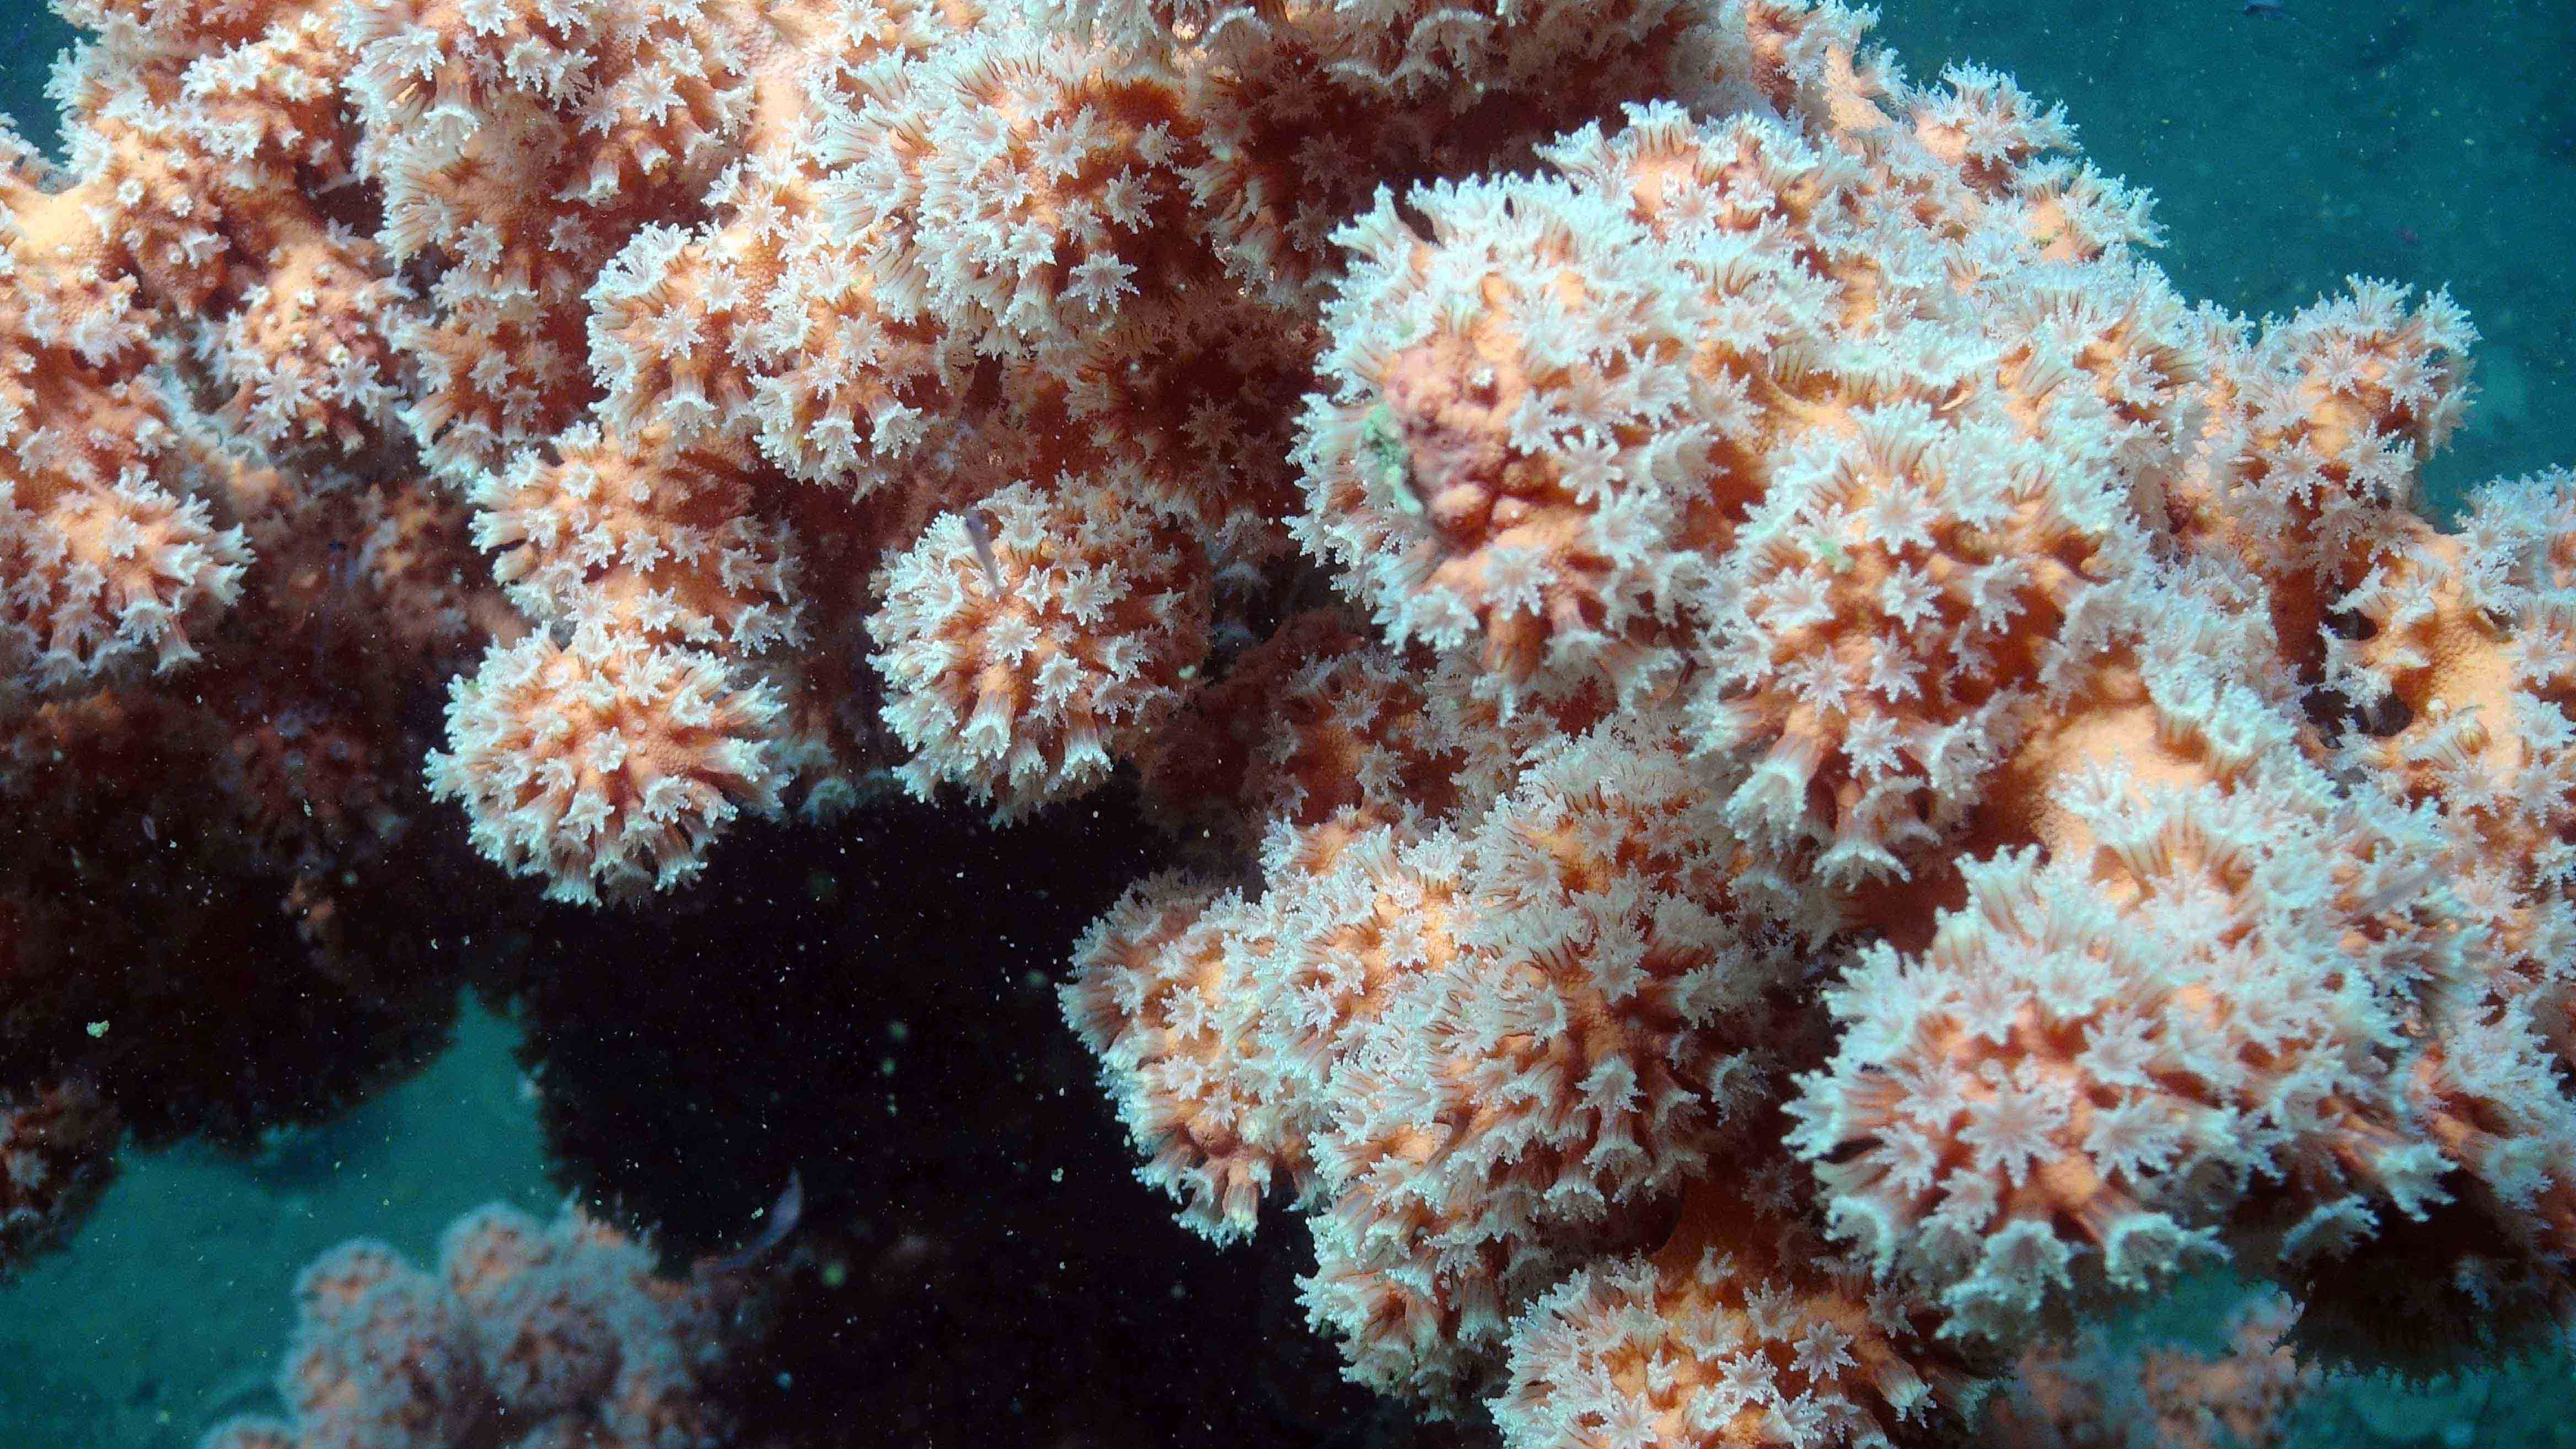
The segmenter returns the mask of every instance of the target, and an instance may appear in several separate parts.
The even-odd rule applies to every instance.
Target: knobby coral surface
[[[2568,984],[2576,948],[2576,479],[2561,470],[2481,490],[2449,531],[2415,511],[2417,471],[2462,417],[2471,327],[2447,297],[2365,280],[2293,317],[2255,322],[2182,299],[2152,262],[2147,199],[2084,163],[2062,114],[1976,66],[1911,79],[1831,0],[1495,5],[1002,0],[330,0],[64,0],[93,36],[61,71],[68,164],[11,145],[0,219],[0,797],[26,844],[0,879],[1,1061],[184,1098],[215,1072],[165,1044],[92,1050],[69,1023],[187,995],[256,917],[309,1014],[357,1013],[392,1040],[438,971],[404,941],[467,912],[407,861],[461,812],[472,847],[559,899],[652,911],[757,816],[832,817],[877,781],[1021,822],[1134,768],[1188,846],[1081,940],[1063,999],[1156,1183],[1220,1240],[1298,1214],[1314,1236],[1305,1307],[1362,1381],[1443,1414],[1486,1404],[1510,1444],[1880,1444],[1939,1434],[2006,1356],[2205,1261],[2276,1279],[2302,1305],[2301,1340],[2359,1360],[2523,1339],[2567,1310],[2576,1185]],[[154,870],[189,882],[147,931],[112,906]],[[134,938],[110,968],[73,961],[68,941]]]
[[[493,1203],[450,1224],[435,1271],[421,1270],[384,1244],[360,1238],[340,1244],[306,1267],[297,1282],[297,1327],[277,1377],[290,1419],[237,1418],[208,1433],[208,1449],[309,1449],[362,1445],[382,1449],[470,1449],[579,1444],[664,1449],[712,1449],[730,1438],[720,1414],[705,1401],[702,1382],[717,1360],[731,1289],[717,1276],[681,1280],[656,1277],[650,1251],[570,1208],[550,1227],[513,1208]]]

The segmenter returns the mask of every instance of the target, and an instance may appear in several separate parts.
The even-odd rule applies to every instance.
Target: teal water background
[[[421,1073],[324,1127],[278,1132],[247,1157],[192,1143],[157,1152],[126,1151],[122,1172],[68,1250],[35,1260],[0,1290],[0,1445],[10,1449],[185,1449],[228,1414],[276,1411],[270,1384],[295,1319],[291,1288],[302,1265],[351,1236],[381,1238],[416,1261],[433,1261],[447,1222],[487,1200],[506,1200],[549,1218],[560,1195],[546,1184],[536,1110],[510,1053],[518,1035],[511,1023],[468,1002],[448,1051]]]
[[[2041,100],[2063,102],[2093,163],[2152,191],[2169,240],[2157,258],[2186,294],[2251,314],[2288,313],[2357,273],[2449,288],[2481,328],[2471,419],[2451,450],[2431,464],[2428,504],[2445,509],[2467,485],[2576,458],[2576,6],[2467,0],[2289,0],[2282,15],[2242,14],[2239,0],[1889,3],[1879,31],[1918,76],[1969,59],[2008,71]],[[247,1160],[200,1148],[127,1155],[124,1175],[69,1251],[38,1263],[0,1290],[0,1443],[15,1449],[184,1449],[220,1413],[256,1406],[292,1317],[288,1291],[299,1266],[339,1238],[365,1233],[425,1257],[450,1216],[496,1196],[541,1209],[551,1203],[505,1020],[469,1009],[454,1048],[427,1072],[328,1128],[286,1136]],[[2556,1377],[2332,1397],[2311,1414],[2313,1442],[2546,1444],[2576,1442],[2535,1384],[2564,1382]],[[0,18],[0,106],[40,145],[55,140],[43,78],[70,31],[49,16]]]

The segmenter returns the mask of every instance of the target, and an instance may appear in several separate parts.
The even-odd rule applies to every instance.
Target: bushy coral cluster
[[[1586,1265],[1540,1296],[1513,1330],[1507,1385],[1491,1406],[1506,1445],[1661,1443],[1756,1445],[1785,1442],[1890,1443],[1956,1430],[1963,1410],[1975,1400],[1977,1362],[1933,1347],[1934,1320],[1921,1303],[1870,1283],[1866,1273],[1834,1257],[1807,1227],[1784,1163],[1742,1160],[1743,1181],[1696,1187],[1669,1239],[1654,1252]]]
[[[2063,121],[1983,70],[1906,83],[1831,9],[1730,10],[1759,102],[1714,115],[1655,101],[1540,148],[1537,176],[1438,181],[1354,218],[1300,435],[1307,503],[1289,526],[1387,640],[1338,646],[1404,672],[1406,698],[1319,664],[1313,625],[1245,654],[1151,764],[1270,820],[1257,890],[1149,881],[1083,944],[1067,1000],[1160,1184],[1202,1230],[1232,1237],[1278,1197],[1309,1213],[1317,1248],[1306,1303],[1362,1379],[1442,1409],[1482,1396],[1514,1443],[1871,1443],[1926,1434],[1990,1360],[2208,1261],[2272,1274],[2304,1299],[2303,1342],[2353,1358],[2421,1365],[2436,1345],[2517,1340],[2564,1314],[2569,1094],[2565,814],[2560,475],[2486,489],[2449,535],[2411,511],[2416,466],[2459,417],[2468,329],[2450,303],[2377,284],[2262,329],[2182,302],[2142,259],[2143,203],[2071,160]],[[1766,1284],[1755,1225],[1707,1241],[1708,1202],[1779,1143],[1803,1162],[1766,1211],[1824,1229],[1788,1258],[1820,1280]],[[1751,1347],[1812,1322],[1781,1305],[1859,1291],[1913,1377]],[[1577,825],[1535,825],[1531,808],[1579,778],[1622,807]],[[1430,759],[1443,785],[1378,805],[1403,762]],[[1661,1007],[1651,985],[1676,969],[1716,1010]],[[1632,903],[1567,915],[1568,879]],[[1222,722],[1214,769],[1186,762],[1203,720]],[[1580,869],[1542,847],[1561,830],[1599,852]],[[1661,934],[1686,903],[1726,929]],[[1704,879],[1652,869],[1682,840]],[[1618,1029],[1644,1007],[1666,1030]]]
[[[776,808],[777,771],[762,749],[781,706],[763,690],[736,691],[713,655],[627,636],[582,639],[567,648],[539,635],[488,657],[475,677],[459,680],[448,709],[452,750],[429,756],[432,790],[464,801],[475,815],[478,845],[498,862],[549,879],[549,893],[569,900],[597,900],[596,882],[614,890],[673,884],[697,867],[703,842],[742,807]]]
[[[2294,1305],[2278,1292],[2257,1292],[2227,1314],[2214,1352],[2179,1343],[2147,1342],[2115,1347],[2090,1330],[2076,1346],[2046,1344],[2025,1352],[2015,1364],[2013,1381],[1994,1401],[1980,1441],[1996,1449],[2269,1449],[2287,1441],[2293,1413],[2316,1379],[2284,1341],[2296,1317]]]
[[[1059,478],[1048,491],[1015,483],[963,514],[946,514],[888,565],[887,606],[869,620],[886,689],[884,719],[912,753],[902,776],[925,796],[942,780],[955,781],[1004,819],[1103,783],[1117,758],[1131,756],[1168,716],[1205,653],[1209,592],[1205,556],[1186,534],[1186,509],[1160,498],[1144,477],[1132,473],[1104,479]]]
[[[2380,806],[2377,819],[2334,799],[2325,780],[2292,766],[2280,778],[2133,798],[2108,776],[2079,778],[2061,803],[2095,839],[2093,859],[2016,850],[1965,867],[1965,904],[1942,915],[1930,946],[1914,957],[1878,942],[1827,996],[1842,1033],[1838,1052],[1795,1101],[1793,1144],[1815,1161],[1837,1228],[1871,1254],[1933,1284],[1961,1325],[2008,1338],[2072,1283],[2142,1288],[2166,1281],[2233,1226],[2258,1240],[2246,1251],[2302,1262],[2342,1253],[2384,1213],[2420,1216],[2444,1195],[2444,1175],[2486,1176],[2486,1154],[2445,1155],[2418,1114],[2433,1102],[2386,1057],[2411,1037],[2437,1053],[2448,1030],[2490,1031],[2476,1003],[2450,999],[2467,968],[2460,923],[2445,916],[2433,871],[2441,854],[2421,822]],[[2483,1044],[2503,1053],[2485,1100],[2453,1109],[2471,1116],[2518,1109],[2517,1070],[2548,1080],[2537,1042],[2505,1029]]]
[[[1738,1117],[1767,1064],[1764,960],[1780,947],[1735,901],[1679,764],[1608,736],[1565,751],[1490,806],[1476,830],[1406,833],[1344,812],[1306,831],[1284,826],[1264,848],[1273,870],[1293,871],[1254,902],[1232,894],[1207,903],[1189,932],[1173,937],[1167,890],[1147,885],[1081,945],[1067,1005],[1092,1046],[1142,1091],[1127,1104],[1140,1136],[1164,1149],[1150,1175],[1187,1194],[1189,1217],[1223,1234],[1251,1227],[1263,1188],[1276,1182],[1331,1208],[1315,1221],[1319,1266],[1307,1289],[1310,1311],[1350,1333],[1361,1375],[1386,1387],[1448,1387],[1506,1331],[1520,1285],[1554,1276],[1568,1256],[1622,1238],[1621,1209],[1670,1193],[1744,1132]]]
[[[0,1095],[0,1273],[53,1245],[82,1220],[92,1202],[115,1176],[114,1154],[122,1134],[122,1123],[111,1105],[88,1082],[68,1081],[39,1090]]]
[[[242,1417],[209,1432],[205,1449],[317,1449],[355,1444],[387,1449],[475,1449],[566,1444],[705,1449],[728,1441],[727,1425],[706,1400],[703,1383],[721,1359],[730,1292],[717,1277],[680,1281],[657,1277],[649,1250],[571,1208],[550,1225],[495,1203],[451,1223],[434,1272],[415,1267],[387,1245],[362,1238],[343,1243],[309,1265],[297,1281],[297,1326],[277,1381],[290,1418]]]
[[[96,38],[64,70],[70,168],[20,158],[8,187],[0,394],[0,789],[64,858],[159,869],[133,838],[256,826],[249,873],[300,902],[317,969],[400,998],[349,960],[350,912],[409,888],[369,873],[440,796],[484,855],[561,899],[649,909],[749,817],[842,809],[874,778],[1019,821],[1135,770],[1186,846],[1083,939],[1064,999],[1158,1185],[1213,1237],[1301,1212],[1316,1247],[1303,1298],[1359,1379],[1444,1414],[1489,1410],[1514,1444],[1904,1444],[1941,1433],[2008,1354],[2210,1259],[2285,1285],[2306,1343],[2352,1358],[2420,1362],[2436,1343],[2520,1342],[2570,1308],[2576,853],[2576,479],[2495,484],[2446,532],[2414,511],[2418,468],[2463,416],[2470,327],[2451,301],[2378,283],[2263,324],[2185,302],[2155,266],[2145,198],[2082,162],[2063,116],[1980,67],[1909,79],[1834,0],[1502,5],[796,0],[278,0],[212,9],[80,0]],[[23,888],[0,902],[0,950],[35,959],[52,1071],[81,1055],[61,1026],[102,988],[55,964],[82,897]],[[447,678],[444,749],[421,740],[421,690]],[[208,759],[218,792],[170,788]]]
[[[0,476],[0,557],[7,560],[5,600],[0,600],[0,660],[11,694],[66,688],[115,673],[169,668],[197,657],[190,633],[203,631],[238,594],[248,555],[240,528],[220,525],[202,496],[170,402],[150,375],[168,347],[152,331],[132,278],[82,277],[45,255],[47,218],[19,214],[40,207],[33,176],[6,179],[14,225],[0,269],[0,444],[9,454]]]

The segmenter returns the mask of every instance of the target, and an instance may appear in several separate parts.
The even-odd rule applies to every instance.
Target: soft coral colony
[[[1220,1240],[1286,1208],[1313,1233],[1305,1306],[1360,1380],[1443,1413],[1484,1403],[1512,1445],[1902,1443],[1944,1432],[2008,1354],[2193,1265],[2223,1260],[2289,1288],[2311,1346],[2374,1362],[2531,1333],[2566,1311],[2576,1219],[2568,1000],[2576,480],[2562,471],[2479,491],[2447,533],[2413,511],[2417,468],[2462,415],[2468,322],[2448,300],[2375,283],[2261,326],[2181,299],[2152,264],[2145,199],[2080,161],[2061,115],[1976,67],[1909,81],[1839,5],[1753,0],[1466,6],[1096,0],[1027,9],[851,0],[61,0],[94,37],[58,71],[69,167],[15,149],[0,330],[0,770],[24,852],[136,853],[123,831],[246,830],[310,952],[339,952],[423,788],[460,808],[482,853],[561,899],[649,910],[747,816],[845,810],[873,778],[969,798],[1006,825],[1133,769],[1204,867],[1144,880],[1081,941],[1065,1001],[1158,1184]],[[0,952],[46,983],[89,917],[25,882],[0,907]],[[443,745],[417,740],[405,691],[450,676]]]

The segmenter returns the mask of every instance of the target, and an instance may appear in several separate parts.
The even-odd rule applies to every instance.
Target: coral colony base
[[[89,1199],[116,1132],[235,1134],[367,1086],[437,1025],[436,928],[504,909],[435,847],[458,818],[490,865],[604,912],[673,910],[719,839],[786,812],[827,820],[880,779],[1016,821],[1131,769],[1191,863],[1140,881],[1080,939],[1062,1001],[1157,1184],[1207,1236],[1310,1231],[1304,1307],[1358,1380],[1435,1416],[1484,1414],[1515,1448],[1936,1442],[2025,1354],[2012,1424],[2117,1394],[2050,1357],[2078,1321],[2209,1263],[2279,1285],[2260,1320],[2324,1363],[2414,1366],[2531,1341],[2567,1312],[2575,1228],[2576,475],[2491,485],[2446,533],[2412,511],[2418,466],[2461,417],[2469,324],[2449,299],[2377,282],[2261,325],[2174,295],[2141,196],[2084,164],[2060,115],[1985,69],[1901,76],[1852,9],[1800,0],[1434,5],[1216,0],[240,0],[58,0],[91,37],[57,72],[69,164],[14,146],[0,207],[0,793],[14,837],[0,901],[7,1250],[31,1251]],[[459,1226],[436,1275],[357,1244],[307,1273],[288,1424],[235,1425],[221,1444],[707,1444],[720,1428],[688,1399],[712,1305],[602,1228],[482,1216]],[[2254,1328],[2234,1361],[2140,1369],[2159,1407],[2226,1383],[2271,1403],[2298,1380]]]

